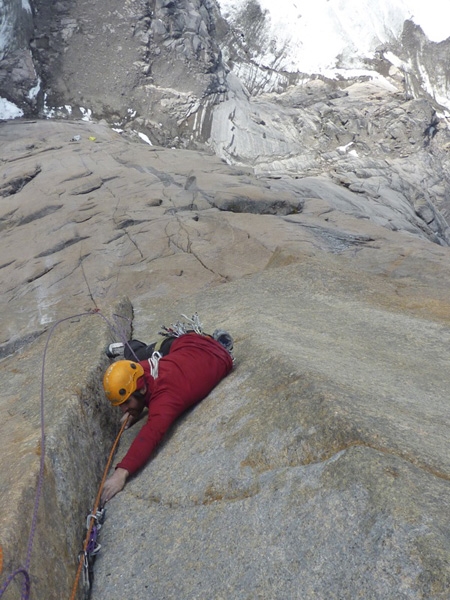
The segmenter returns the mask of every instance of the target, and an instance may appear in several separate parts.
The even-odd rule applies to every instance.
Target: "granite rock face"
[[[396,215],[409,216],[411,232],[419,229],[432,241],[449,244],[449,128],[445,108],[448,43],[432,44],[412,22],[405,22],[402,38],[382,47],[367,67],[373,75],[333,81],[320,76],[281,70],[281,56],[274,54],[274,63],[262,65],[258,58],[264,53],[266,16],[255,1],[247,3],[237,21],[224,20],[215,1],[197,0],[111,3],[106,13],[102,3],[59,2],[55,5],[35,0],[33,55],[47,99],[36,114],[65,118],[104,119],[113,127],[130,135],[142,134],[158,146],[212,151],[227,162],[260,175],[276,177],[287,174],[294,178],[319,175],[353,192],[353,204],[363,205],[357,197],[362,194],[378,207],[385,218],[396,228]],[[220,204],[226,206],[226,199],[219,198]]]
[[[443,212],[441,230],[435,230],[421,217],[394,190],[371,194],[373,182],[356,192],[353,174],[341,172],[340,179],[317,173],[304,178],[269,174],[255,176],[248,167],[235,167],[203,152],[156,147],[119,135],[101,123],[42,121],[1,123],[0,207],[2,296],[1,375],[4,384],[0,400],[2,440],[6,440],[1,469],[3,580],[25,560],[33,505],[40,460],[40,377],[47,336],[58,319],[68,319],[56,327],[48,343],[44,401],[46,430],[45,479],[31,563],[32,598],[69,598],[85,524],[119,419],[100,392],[106,343],[130,335],[130,320],[135,338],[152,341],[162,325],[198,311],[207,332],[220,326],[235,337],[235,369],[208,398],[175,425],[152,460],[109,505],[100,540],[103,548],[96,561],[93,598],[390,598],[445,600],[450,591],[448,509],[450,471],[448,377],[450,263]],[[116,458],[121,457],[136,433],[137,425],[125,433]],[[20,577],[3,596],[8,600],[20,597]]]
[[[231,164],[252,166],[256,174],[277,176],[282,173],[303,179],[307,176],[325,177],[329,183],[336,183],[353,193],[353,205],[363,206],[369,198],[382,209],[387,206],[402,214],[419,215],[436,233],[435,241],[448,244],[449,236],[447,221],[449,216],[448,195],[448,130],[444,120],[437,117],[436,106],[424,99],[405,100],[397,88],[387,89],[379,83],[361,82],[342,85],[339,90],[334,83],[316,80],[301,86],[292,87],[283,94],[269,94],[252,98],[247,97],[237,79],[235,92],[215,110],[211,133],[211,144],[215,152]],[[362,204],[356,197],[361,193],[366,200]]]
[[[153,459],[109,505],[95,571],[93,598],[271,598],[447,600],[450,596],[448,393],[449,295],[449,131],[445,112],[447,43],[431,44],[414,24],[406,22],[402,39],[382,49],[369,66],[378,76],[335,81],[279,69],[280,56],[269,66],[257,62],[265,42],[264,13],[249,1],[237,23],[224,21],[214,0],[77,2],[35,0],[31,13],[26,2],[7,2],[11,37],[2,52],[0,95],[16,103],[29,116],[61,117],[60,121],[0,123],[0,205],[2,312],[0,339],[2,472],[0,545],[4,561],[0,584],[22,564],[31,575],[31,599],[70,597],[85,527],[120,416],[107,404],[101,389],[106,344],[132,335],[151,342],[161,326],[197,310],[207,330],[224,327],[235,337],[236,368],[208,398],[176,424]],[[40,466],[45,472],[32,549],[29,540]],[[21,598],[19,575],[4,594],[5,600]],[[117,454],[123,455],[139,424],[125,434]],[[46,438],[41,439],[42,399]]]
[[[195,308],[214,327],[217,315],[225,316],[219,325],[236,333],[236,370],[202,403],[176,426],[155,458],[111,504],[103,541],[107,550],[98,559],[93,597],[178,598],[344,598],[446,598],[449,592],[450,574],[446,565],[450,537],[446,519],[449,465],[447,456],[448,398],[447,354],[449,306],[421,296],[427,288],[403,272],[404,277],[356,273],[358,262],[353,256],[321,255],[291,263],[274,261],[263,272],[196,297]],[[155,318],[140,318],[144,330],[155,328]],[[122,456],[135,433],[130,431],[118,454]]]
[[[294,101],[289,105],[295,123],[290,123],[289,112],[281,111],[279,119],[289,131],[280,155],[280,162],[298,152],[292,139],[305,119],[288,90],[304,90],[311,81],[325,79],[313,73],[304,73],[285,68],[289,47],[278,49],[276,43],[269,53],[266,14],[255,0],[244,3],[242,11],[226,21],[216,0],[129,0],[125,4],[114,0],[107,6],[96,0],[89,3],[61,1],[50,4],[44,0],[33,0],[32,5],[13,0],[3,2],[11,35],[7,36],[0,69],[0,94],[22,106],[26,116],[53,115],[72,118],[92,115],[98,120],[103,118],[116,127],[145,130],[154,144],[177,147],[203,147],[210,143],[214,146],[223,142],[211,134],[211,125],[222,102],[233,100],[237,83],[247,96],[239,111],[245,110],[247,119],[254,113],[251,98],[266,104],[266,108],[276,114],[280,109],[280,102]],[[422,98],[435,110],[447,106],[446,64],[448,64],[449,42],[438,44],[429,41],[420,28],[405,20],[402,37],[380,47],[373,59],[367,59],[366,71],[404,99]],[[334,94],[339,94],[350,84],[371,79],[366,75],[331,82]],[[265,147],[264,138],[276,137],[279,127],[263,117],[255,117],[267,121],[258,138]],[[316,145],[325,153],[326,136],[335,133],[334,126],[316,134]],[[383,132],[385,129],[382,112],[371,119]],[[362,122],[373,116],[362,110],[359,119]],[[387,124],[394,133],[403,124]],[[443,125],[443,115],[432,118]],[[423,132],[432,122],[422,121]],[[323,95],[323,103],[329,102],[328,94]],[[261,57],[273,56],[271,63]],[[352,133],[359,135],[361,124]]]
[[[131,305],[125,301],[105,308],[103,315],[80,311],[71,318],[61,315],[62,322],[55,321],[49,329],[34,339],[21,340],[21,348],[1,361],[3,389],[0,402],[2,421],[1,430],[3,449],[0,461],[1,475],[0,495],[4,508],[1,515],[0,542],[3,553],[2,585],[20,567],[27,568],[31,582],[31,599],[69,597],[75,578],[76,558],[82,547],[86,518],[93,507],[102,472],[110,450],[112,441],[118,430],[118,420],[105,399],[101,383],[104,370],[109,363],[103,350],[112,339],[109,323],[119,325],[124,332],[129,332],[132,315]],[[13,579],[3,596],[7,599],[20,598],[23,575],[19,574]],[[13,313],[23,308],[19,302],[10,314],[10,324],[14,323]],[[3,302],[2,315],[8,315],[7,305]]]

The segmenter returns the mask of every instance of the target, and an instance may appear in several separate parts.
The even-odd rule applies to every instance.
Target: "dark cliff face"
[[[179,139],[190,140],[199,109],[208,112],[226,90],[226,77],[217,40],[218,31],[226,25],[220,16],[216,2],[209,0],[156,1],[150,2],[130,1],[124,7],[123,2],[112,0],[106,9],[102,2],[76,3],[62,1],[52,5],[43,0],[36,0],[34,57],[39,66],[47,96],[46,107],[55,109],[54,116],[81,116],[80,107],[91,110],[96,119],[104,118],[122,127],[139,118],[138,125],[150,131],[154,142],[164,145],[180,145]],[[208,138],[208,116],[202,115],[203,126],[193,136],[203,142]]]
[[[31,40],[33,31],[33,20],[32,7],[27,0],[2,0],[0,47],[0,59],[3,60],[9,54],[19,49],[26,48]]]
[[[151,2],[111,0],[106,8],[102,1],[82,2],[34,0],[34,34],[28,25],[15,52],[11,51],[5,64],[18,60],[17,67],[0,71],[3,88],[15,89],[15,97],[4,95],[19,105],[27,116],[104,120],[127,135],[145,134],[152,144],[168,147],[211,150],[228,163],[251,168],[256,174],[285,173],[297,178],[321,175],[352,191],[375,199],[390,210],[401,211],[432,240],[440,244],[449,244],[450,186],[447,150],[450,141],[446,118],[442,106],[450,41],[437,44],[428,41],[420,28],[406,21],[401,39],[383,47],[367,66],[380,76],[372,81],[366,76],[347,80],[330,80],[323,77],[281,71],[276,55],[272,66],[261,66],[256,59],[268,43],[265,13],[255,0],[250,0],[233,22],[222,19],[216,0],[155,0]],[[29,95],[30,87],[40,83],[40,94]]]
[[[404,70],[406,88],[412,97],[423,96],[426,91],[437,100],[448,104],[449,91],[448,84],[450,80],[450,38],[439,43],[435,43],[428,40],[421,28],[411,21],[405,21],[401,38],[396,42],[392,43],[391,50],[409,67]]]
[[[31,45],[34,27],[32,7],[27,1],[17,0],[5,0],[0,7],[4,11],[0,13],[0,96],[15,104],[26,114],[34,113],[38,106],[36,97],[38,82],[38,76],[32,56]]]
[[[107,7],[98,0],[87,3],[81,2],[35,0],[28,11],[21,2],[9,0],[5,5],[11,27],[0,71],[0,95],[16,103],[28,116],[81,117],[88,108],[95,118],[124,126],[132,121],[145,128],[155,143],[176,146],[190,146],[208,141],[213,110],[237,85],[229,76],[232,71],[254,97],[267,92],[283,93],[289,86],[302,84],[306,76],[301,73],[288,73],[279,68],[280,56],[274,55],[273,64],[261,67],[255,59],[272,42],[267,38],[266,14],[255,0],[249,1],[232,23],[222,19],[217,0],[153,0],[149,2],[131,0],[125,4],[117,0],[111,0]],[[391,49],[405,64],[405,86],[417,97],[428,84],[439,86],[441,96],[447,92],[443,85],[449,49],[447,43],[435,44],[427,40],[420,28],[407,21],[402,38],[389,47],[380,49],[381,60],[370,61],[370,67],[386,76],[391,65],[385,56]],[[440,61],[432,60],[438,51]]]

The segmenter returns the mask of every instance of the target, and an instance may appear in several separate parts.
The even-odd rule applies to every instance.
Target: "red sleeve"
[[[158,402],[151,402],[149,409],[149,413],[147,423],[142,427],[123,460],[116,466],[127,470],[130,474],[135,472],[147,463],[156,447],[158,446],[165,434],[173,423],[186,409],[182,406],[177,407],[169,394],[159,397]]]
[[[124,458],[117,466],[127,470],[130,474],[135,472],[147,463],[153,452],[175,420],[186,410],[200,401],[225,377],[232,368],[232,359],[222,346],[213,340],[195,335],[186,335],[174,341],[169,355],[162,358],[159,363],[159,376],[154,382],[147,423],[141,429]]]

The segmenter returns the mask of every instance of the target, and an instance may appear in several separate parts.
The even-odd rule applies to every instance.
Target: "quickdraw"
[[[31,585],[30,568],[34,539],[37,528],[38,512],[43,485],[45,465],[46,448],[45,439],[45,419],[44,406],[45,370],[48,347],[54,331],[60,324],[68,321],[95,314],[101,317],[109,326],[111,331],[115,332],[115,328],[109,320],[103,315],[98,307],[90,311],[59,319],[51,327],[48,334],[42,358],[42,364],[40,394],[40,422],[41,424],[39,473],[31,522],[30,531],[28,539],[25,564],[17,568],[8,576],[6,580],[0,588],[0,598],[2,598],[8,587],[15,578],[21,576],[23,577],[21,596],[21,600],[29,600],[31,589]],[[119,315],[113,314],[114,318],[126,318]],[[112,449],[116,447],[118,440]],[[118,438],[123,430],[123,429],[122,428]]]
[[[84,596],[85,600],[89,599],[93,581],[93,567],[95,559],[101,547],[97,540],[99,531],[105,519],[106,509],[100,506],[101,494],[113,457],[121,436],[128,422],[128,417],[123,423],[112,447],[106,464],[93,509],[86,519],[86,525],[87,533],[83,545],[83,549],[78,556],[78,567],[71,595],[70,600],[75,600],[81,576],[82,576]]]
[[[88,600],[92,588],[94,572],[94,564],[96,557],[102,547],[98,542],[98,534],[104,521],[106,513],[106,508],[102,508],[94,513],[90,513],[87,517],[86,524],[86,529],[88,532],[88,540],[85,550],[81,551],[78,558],[82,566],[81,576],[82,578],[82,589],[84,593],[84,599]]]
[[[196,313],[190,318],[183,314],[181,316],[187,320],[187,323],[185,322],[178,321],[168,327],[162,325],[162,331],[159,332],[159,334],[165,337],[179,337],[185,334],[190,331],[193,331],[201,336],[203,333],[203,325],[200,321],[199,317],[197,313]]]

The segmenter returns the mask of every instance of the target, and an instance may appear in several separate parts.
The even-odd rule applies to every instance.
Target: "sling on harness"
[[[137,361],[150,360],[154,353],[158,353],[160,358],[169,354],[171,346],[174,340],[187,333],[196,333],[200,335],[209,335],[203,332],[203,326],[196,312],[190,319],[185,315],[181,315],[187,321],[179,321],[167,327],[163,325],[159,334],[163,338],[149,345],[139,340],[130,340],[125,343],[111,343],[106,350],[107,356],[112,359],[122,356],[127,360]],[[210,336],[221,344],[229,353],[233,357],[233,338],[227,331],[220,329],[216,329]]]

